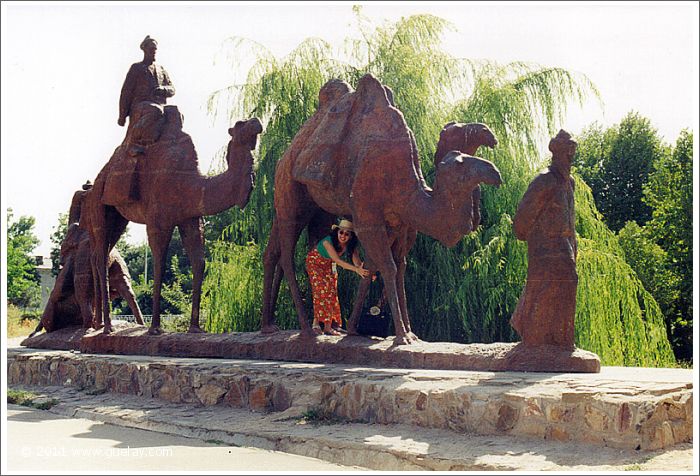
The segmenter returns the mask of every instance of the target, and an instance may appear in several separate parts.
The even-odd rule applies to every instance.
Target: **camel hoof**
[[[407,336],[411,341],[417,343],[422,341],[412,332],[409,332],[408,331]]]
[[[278,326],[274,325],[266,325],[261,328],[261,333],[264,334],[272,334],[278,332],[279,330]]]
[[[188,333],[207,333],[197,325],[190,325],[190,326],[188,329]]]
[[[408,336],[404,335],[405,336],[395,336],[394,341],[394,345],[408,345],[412,343]]]
[[[150,327],[148,330],[148,334],[151,335],[160,335],[164,332],[161,327]]]
[[[103,334],[105,334],[107,335],[112,333],[113,331],[113,329],[111,325],[105,325],[103,329]]]

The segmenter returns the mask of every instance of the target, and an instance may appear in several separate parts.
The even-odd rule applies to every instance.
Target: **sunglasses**
[[[352,232],[343,230],[339,230],[338,233],[339,236],[352,236]]]

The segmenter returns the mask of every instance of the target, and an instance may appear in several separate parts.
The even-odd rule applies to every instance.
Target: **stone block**
[[[250,380],[246,375],[232,382],[228,391],[224,396],[223,401],[226,405],[238,408],[247,408],[249,400],[248,399],[250,384]]]
[[[224,396],[227,392],[225,389],[217,385],[211,384],[205,384],[194,391],[200,403],[205,406],[210,406],[218,404],[222,401]]]
[[[551,425],[546,428],[544,437],[548,440],[563,441],[570,441],[570,435],[564,428],[557,426],[553,426]]]
[[[157,393],[157,397],[173,403],[181,403],[181,394],[180,387],[175,384],[172,380],[168,380],[160,387]]]
[[[268,382],[251,382],[251,385],[249,393],[249,408],[254,411],[269,411],[273,406],[271,396],[272,384]]]

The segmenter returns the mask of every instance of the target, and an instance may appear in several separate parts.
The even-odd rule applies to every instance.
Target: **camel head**
[[[446,229],[452,229],[441,241],[449,247],[453,246],[465,235],[473,231],[473,191],[482,183],[499,187],[502,183],[501,173],[493,163],[484,159],[467,155],[454,150],[447,153],[437,165],[434,192],[434,196],[441,204],[444,216],[437,218],[443,222]]]
[[[441,132],[435,156],[435,164],[439,163],[448,151],[456,150],[469,155],[474,155],[480,146],[485,146],[493,149],[498,143],[497,139],[487,125],[480,123],[462,123],[450,122],[444,126]]]
[[[262,131],[262,125],[259,119],[255,117],[247,120],[238,121],[228,131],[231,138],[228,145],[226,160],[229,168],[239,166],[250,167],[252,170],[253,162],[253,158],[249,151],[254,150],[257,144],[257,137]],[[239,159],[244,159],[244,164],[236,164]]]
[[[238,184],[237,198],[234,203],[243,209],[248,202],[255,182],[255,174],[253,170],[253,165],[254,159],[251,151],[254,150],[257,144],[257,137],[263,130],[262,125],[259,119],[254,117],[250,119],[236,122],[234,126],[228,131],[231,136],[228,147],[226,159],[229,172],[233,174],[234,179]]]
[[[257,144],[257,137],[263,130],[261,122],[258,118],[255,117],[247,120],[237,121],[233,127],[228,130],[229,134],[232,138],[229,145],[229,154],[231,151],[231,146],[241,146],[245,147],[249,150],[254,150]]]

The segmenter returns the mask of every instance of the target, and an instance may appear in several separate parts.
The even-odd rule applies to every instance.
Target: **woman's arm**
[[[345,261],[341,259],[337,252],[329,241],[324,241],[323,246],[331,259],[339,266],[345,269],[355,272],[359,275],[364,278],[369,275],[369,271],[359,266],[356,266]]]
[[[354,251],[353,250],[352,260],[354,265],[361,268],[365,265],[364,264],[360,257],[358,248],[356,247]]]

